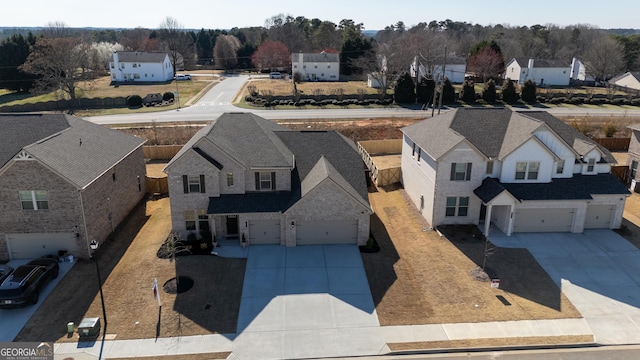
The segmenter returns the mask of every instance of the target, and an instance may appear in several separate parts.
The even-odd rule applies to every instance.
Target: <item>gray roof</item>
[[[320,53],[292,53],[292,62],[298,62],[302,56],[302,62],[339,62],[339,54],[322,52]]]
[[[168,53],[150,52],[126,51],[118,51],[118,56],[119,62],[127,62],[150,63],[162,63],[165,59]],[[113,54],[112,56],[112,62],[113,60]]]
[[[3,130],[1,137],[3,143],[6,135],[18,136],[23,140],[22,148],[34,158],[40,161],[79,188],[84,188],[119,162],[130,153],[144,144],[144,140],[118,131],[109,129],[72,116],[59,114],[50,115],[0,115]],[[32,133],[16,133],[16,130],[34,129],[39,124],[43,124],[49,130],[38,134],[37,130]],[[14,129],[4,132],[8,127],[4,125],[15,125]],[[30,121],[34,124],[26,125],[21,123]],[[34,140],[39,135],[40,139]]]
[[[570,178],[555,178],[549,183],[501,183],[498,179],[492,178],[486,178],[480,187],[476,188],[474,192],[482,201],[486,203],[505,190],[521,201],[526,200],[588,200],[592,199],[592,195],[627,195],[631,193],[627,189],[613,174],[582,175],[577,174]]]
[[[579,155],[583,155],[597,147],[603,155],[603,159],[610,163],[616,163],[615,159],[608,150],[545,111],[513,111],[508,108],[459,108],[442,115],[424,120],[401,129],[406,135],[431,157],[437,160],[464,140],[468,141],[488,158],[502,158],[533,137],[535,131],[545,124],[564,141]]]
[[[569,68],[572,66],[569,62],[562,60],[557,60],[537,59],[533,59],[534,61],[533,68]],[[529,58],[514,58],[515,61],[522,67],[528,67]]]

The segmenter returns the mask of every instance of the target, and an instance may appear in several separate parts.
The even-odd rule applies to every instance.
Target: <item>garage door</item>
[[[280,220],[249,220],[249,244],[280,244]]]
[[[615,209],[615,205],[590,205],[587,209],[585,224],[584,228],[589,229],[610,228],[611,219]]]
[[[52,255],[57,256],[58,250],[66,250],[70,253],[76,253],[77,249],[75,233],[30,233],[28,234],[7,234],[7,241],[11,259],[23,259],[36,258],[45,255]]]
[[[560,209],[518,209],[515,216],[513,232],[570,232],[571,230],[575,209],[571,208],[564,208]]]
[[[338,221],[298,221],[296,226],[297,240],[297,245],[324,244],[353,244],[357,243],[357,239],[358,229],[357,220],[340,220]]]

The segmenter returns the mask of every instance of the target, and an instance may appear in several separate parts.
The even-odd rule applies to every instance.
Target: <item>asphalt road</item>
[[[360,119],[385,117],[390,118],[401,118],[430,117],[432,110],[415,110],[403,108],[370,108],[348,109],[316,109],[294,110],[254,110],[239,108],[231,104],[244,84],[249,79],[249,75],[231,75],[211,89],[192,106],[183,108],[159,112],[132,114],[110,115],[90,117],[85,117],[85,119],[98,124],[126,124],[156,122],[204,122],[212,120],[226,112],[251,112],[264,118],[272,120],[313,119]],[[640,110],[583,109],[561,108],[539,108],[557,116],[590,115],[607,117],[634,116],[640,117]]]

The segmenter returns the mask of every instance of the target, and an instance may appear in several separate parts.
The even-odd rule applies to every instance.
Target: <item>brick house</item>
[[[49,254],[56,255],[59,250],[64,250],[77,257],[87,257],[89,253],[88,243],[92,240],[103,242],[145,195],[145,167],[142,150],[143,140],[72,116],[60,114],[33,114],[13,115],[0,115],[0,220],[0,260],[31,258]]]
[[[250,113],[225,113],[197,133],[166,166],[164,171],[168,174],[173,231],[185,237],[190,233],[210,231],[218,238],[246,239],[250,244],[277,244],[288,245],[349,243],[363,245],[368,240],[371,208],[369,203],[363,162],[353,143],[335,131],[292,131]]]
[[[493,226],[509,236],[514,232],[581,232],[585,229],[612,229],[620,227],[628,190],[610,173],[611,165],[617,163],[609,151],[555,117],[543,111],[514,111],[507,109],[460,108],[403,128],[402,177],[405,190],[424,218],[433,226],[444,224],[477,224],[486,235]]]

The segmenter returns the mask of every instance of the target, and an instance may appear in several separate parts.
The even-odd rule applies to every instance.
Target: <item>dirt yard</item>
[[[246,261],[242,259],[224,259],[212,256],[194,255],[180,257],[174,262],[156,257],[157,251],[171,230],[169,199],[164,198],[156,201],[149,201],[130,216],[111,242],[103,245],[97,255],[104,280],[103,290],[108,323],[107,339],[130,339],[178,336],[217,333],[235,333]],[[66,338],[66,323],[73,320],[77,325],[83,317],[101,316],[102,309],[96,281],[95,267],[93,261],[79,261],[45,301],[17,337],[16,341],[57,341],[76,342],[76,337]],[[191,277],[195,283],[192,289],[182,294],[172,295],[162,292],[162,309],[159,308],[152,291],[153,280],[157,277],[160,287],[177,274]]]
[[[475,232],[463,227],[449,232],[446,237],[441,237],[420,219],[413,205],[409,204],[402,189],[380,189],[376,192],[369,193],[370,200],[375,212],[370,229],[382,250],[378,253],[362,255],[377,312],[381,325],[401,325],[569,318],[581,318],[580,314],[534,259],[526,250],[493,248],[487,265],[500,276],[500,289],[491,288],[490,283],[477,280],[469,274],[478,265],[482,265],[484,245]]]

